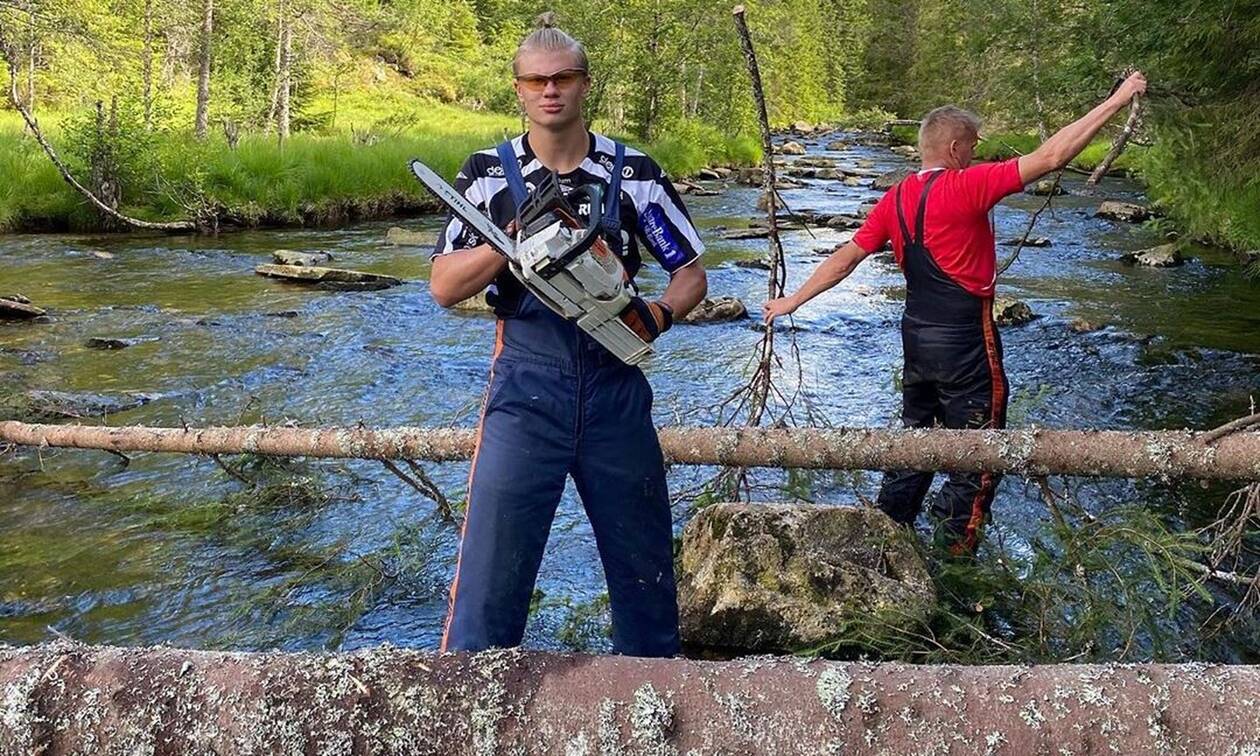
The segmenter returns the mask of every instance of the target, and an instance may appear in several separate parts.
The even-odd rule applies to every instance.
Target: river
[[[369,426],[473,424],[488,366],[495,325],[486,315],[443,311],[427,296],[428,251],[382,244],[389,225],[434,231],[436,217],[326,229],[248,231],[208,237],[117,235],[0,235],[0,294],[20,291],[52,314],[44,323],[0,323],[0,389],[118,394],[141,391],[150,402],[108,417],[111,424],[202,425],[289,421],[308,426],[364,423]],[[84,641],[244,649],[356,648],[385,642],[433,649],[439,642],[458,529],[434,516],[432,506],[375,462],[311,462],[293,470],[315,482],[261,506],[242,498],[215,504],[242,487],[210,460],[178,455],[138,455],[129,463],[101,452],[20,450],[0,457],[0,642],[31,644],[59,632]],[[1260,284],[1246,282],[1227,252],[1202,248],[1182,268],[1126,268],[1119,254],[1161,242],[1157,229],[1093,218],[1099,197],[1083,196],[1080,178],[1068,175],[1067,190],[1033,232],[1054,240],[1050,247],[1026,249],[1001,282],[999,294],[1023,299],[1039,316],[1027,325],[1004,328],[1013,426],[1128,428],[1210,427],[1248,412],[1260,365]],[[831,425],[886,426],[897,422],[902,279],[888,258],[871,258],[845,283],[806,306],[795,317],[807,401]],[[534,648],[607,648],[602,576],[590,529],[569,485],[548,545],[526,643]],[[708,408],[740,383],[758,333],[750,321],[674,328],[649,367],[659,423],[712,421]],[[723,241],[717,228],[743,226],[755,215],[756,189],[733,184],[719,195],[686,198],[706,238],[711,295],[737,295],[756,313],[765,297],[765,272],[733,265],[764,254],[765,240]],[[318,292],[255,275],[252,271],[277,248],[331,251],[340,266],[399,275],[407,284],[378,292]],[[1210,519],[1222,490],[1105,480],[1081,486],[1090,506],[1141,500],[1191,527]],[[995,502],[996,532],[1017,544],[1047,515],[1033,488],[1007,478]],[[879,193],[834,181],[808,181],[783,195],[794,209],[849,213]],[[786,233],[790,283],[797,286],[844,232],[824,228]],[[875,491],[878,475],[810,475],[808,496],[845,504]],[[1003,203],[993,216],[999,240],[1019,236],[1043,198],[1017,194]],[[816,139],[809,152],[882,171],[907,165],[905,159],[878,145],[825,154]],[[463,490],[466,464],[430,467],[431,476],[456,499]],[[1138,199],[1139,188],[1123,180],[1107,179],[1107,198]],[[140,338],[124,350],[89,349],[93,336]],[[712,471],[672,470],[671,486],[681,490]],[[1078,334],[1067,326],[1079,316],[1107,327]],[[665,276],[650,266],[643,286],[659,292]],[[685,501],[675,510],[680,531],[688,515]]]

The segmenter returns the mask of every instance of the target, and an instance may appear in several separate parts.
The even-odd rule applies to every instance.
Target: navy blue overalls
[[[927,179],[917,208],[914,236],[909,231],[901,201],[901,185],[897,187],[896,208],[903,241],[903,268],[907,283],[907,302],[901,325],[904,355],[902,423],[907,427],[924,428],[939,425],[954,429],[1005,428],[1008,385],[1002,362],[1001,343],[992,316],[992,299],[974,296],[943,272],[924,243],[924,221],[930,188],[943,172],[938,171]],[[956,553],[974,551],[1000,477],[990,473],[952,473],[933,502],[931,513]],[[886,473],[878,498],[879,506],[897,522],[910,525],[917,518],[934,474],[930,472],[900,471]]]
[[[442,644],[443,651],[517,646],[522,640],[535,580],[567,475],[571,475],[594,531],[609,590],[614,652],[642,656],[674,656],[680,649],[672,554],[672,523],[662,454],[652,419],[652,391],[641,369],[623,363],[569,321],[555,313],[526,291],[512,313],[500,313],[494,354],[469,480],[465,520]],[[620,243],[619,213],[620,181],[624,147],[618,143],[608,199],[606,234],[611,245]],[[512,196],[519,206],[528,192],[510,144],[503,144],[498,152]]]

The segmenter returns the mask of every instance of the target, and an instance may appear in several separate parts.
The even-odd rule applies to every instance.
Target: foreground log
[[[1210,435],[1188,431],[993,430],[787,429],[687,427],[664,427],[658,433],[667,459],[677,464],[813,469],[958,471],[1032,475],[1065,474],[1077,476],[1187,478],[1210,480],[1260,480],[1260,432],[1242,432],[1205,442]],[[407,427],[375,430],[355,427],[313,429],[257,426],[194,428],[119,427],[33,424],[0,420],[0,443],[48,447],[227,455],[249,453],[276,456],[454,461],[470,459],[475,441],[472,429]]]
[[[136,753],[629,754],[732,753],[799,754],[840,753],[1251,753],[1260,738],[1255,706],[1260,695],[1260,669],[1248,666],[1171,665],[931,666],[838,663],[767,657],[725,662],[598,657],[510,651],[442,655],[385,647],[349,654],[221,653],[162,648],[128,649],[63,645],[0,649],[0,754]]]

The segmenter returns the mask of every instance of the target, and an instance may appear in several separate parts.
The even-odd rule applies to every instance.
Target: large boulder
[[[892,152],[907,158],[914,158],[918,157],[918,152],[917,148],[911,145],[897,145],[890,148]]]
[[[713,299],[706,298],[679,321],[686,324],[701,324],[733,321],[747,318],[748,314],[745,305],[738,299],[734,297],[721,297]]]
[[[797,133],[806,135],[811,134],[818,130],[816,126],[804,121],[797,121],[792,124],[792,131]]]
[[[1130,252],[1121,256],[1121,262],[1127,265],[1162,268],[1181,266],[1184,262],[1177,244],[1170,243],[1146,249]]]
[[[911,542],[912,536],[877,509],[835,506],[733,503],[712,505],[699,511],[684,530],[678,569],[678,592],[682,637],[686,644],[754,652],[790,651],[819,645],[835,638],[838,630],[861,620],[877,621],[893,628],[910,629],[928,615],[937,597],[927,567]]]
[[[789,141],[780,146],[779,151],[780,154],[789,155],[806,155],[806,148],[798,142],[794,141]]]
[[[1144,221],[1153,216],[1153,214],[1149,207],[1126,202],[1110,200],[1101,203],[1094,216],[1123,222],[1136,223]]]
[[[904,168],[881,174],[872,181],[870,185],[871,188],[878,191],[887,191],[891,189],[914,172],[913,168]]]

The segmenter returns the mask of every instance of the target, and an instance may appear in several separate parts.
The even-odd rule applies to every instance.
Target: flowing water
[[[224,425],[251,422],[373,426],[473,424],[487,371],[495,326],[489,316],[443,311],[427,296],[428,250],[383,245],[387,223],[366,223],[342,229],[255,231],[211,237],[0,235],[0,295],[19,291],[51,312],[46,322],[0,323],[0,391],[42,390],[149,399],[142,406],[108,415],[109,424]],[[381,643],[432,648],[439,642],[458,529],[435,516],[433,506],[375,462],[310,462],[292,471],[316,482],[264,503],[233,495],[243,487],[208,459],[179,455],[136,455],[129,464],[102,452],[25,449],[0,458],[0,642],[33,643],[60,632],[85,641],[220,648],[353,648]],[[1033,233],[1054,240],[1050,247],[1025,249],[1001,282],[999,293],[1029,302],[1039,318],[1003,331],[1012,390],[1012,426],[1147,428],[1209,427],[1247,412],[1260,382],[1260,285],[1245,281],[1229,254],[1202,248],[1183,267],[1165,270],[1129,268],[1117,261],[1121,252],[1159,243],[1157,230],[1093,218],[1098,198],[1072,194],[1057,199]],[[868,259],[850,279],[802,309],[795,317],[806,401],[830,425],[885,426],[897,423],[902,279],[889,258]],[[570,485],[553,526],[526,641],[533,648],[606,647],[602,575],[590,530]],[[712,422],[710,406],[741,384],[758,332],[750,321],[673,329],[649,368],[659,424]],[[723,241],[718,227],[743,227],[754,215],[757,190],[733,184],[720,195],[686,198],[706,237],[711,295],[738,295],[755,313],[764,299],[766,272],[733,265],[765,255],[765,240]],[[252,270],[277,248],[330,251],[341,266],[399,275],[407,284],[379,292],[321,292],[257,276]],[[1101,480],[1081,489],[1092,503],[1142,500],[1194,526],[1210,518],[1222,490]],[[1006,479],[994,504],[999,531],[1016,542],[1046,516],[1044,506],[1020,480]],[[879,193],[833,181],[808,181],[783,195],[793,209],[850,213]],[[825,228],[786,232],[790,285],[799,285],[828,248],[849,234]],[[810,497],[843,504],[874,492],[878,475],[808,475]],[[1019,195],[1006,200],[993,216],[999,240],[1019,236],[1043,198]],[[828,154],[847,167],[869,159],[880,172],[907,164],[885,147],[869,146]],[[458,500],[468,466],[430,466],[433,480]],[[125,349],[101,350],[86,345],[93,336],[139,339]],[[713,472],[674,469],[670,485],[680,490]],[[1109,178],[1107,196],[1136,199],[1137,187]],[[1078,316],[1107,326],[1081,335],[1067,326]],[[643,288],[659,292],[665,276],[650,268]],[[409,229],[436,230],[437,218],[406,221]],[[680,531],[688,514],[684,501],[675,510]],[[1080,179],[1066,176],[1069,192],[1081,192]]]

